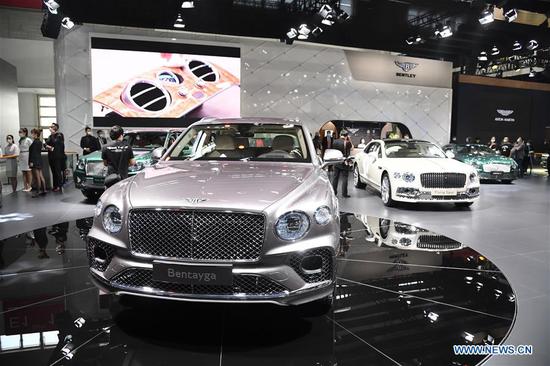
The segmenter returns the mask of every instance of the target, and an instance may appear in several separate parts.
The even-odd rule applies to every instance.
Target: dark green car
[[[488,180],[499,181],[509,183],[518,177],[518,164],[512,159],[501,155],[484,145],[478,144],[450,144],[443,147],[446,154],[464,163],[471,165],[477,169],[480,180]]]
[[[130,177],[154,163],[152,155],[153,150],[159,148],[166,149],[172,144],[184,129],[136,129],[125,132],[124,138],[130,145],[133,149],[136,165],[129,167],[128,173]],[[101,151],[96,151],[80,158],[73,175],[76,188],[81,190],[84,195],[90,199],[95,199],[99,197],[104,190],[104,179],[107,174],[107,170],[101,157]]]

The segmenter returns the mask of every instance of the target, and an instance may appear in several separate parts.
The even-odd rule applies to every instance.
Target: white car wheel
[[[381,187],[381,197],[384,204],[385,205],[389,207],[394,205],[394,202],[392,198],[391,187],[389,176],[385,173],[382,178]]]

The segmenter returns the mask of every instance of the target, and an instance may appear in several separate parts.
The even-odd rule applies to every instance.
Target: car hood
[[[502,164],[511,165],[513,164],[513,160],[507,157],[495,154],[496,155],[483,156],[473,155],[469,155],[459,156],[460,160],[466,163],[471,164],[475,163],[482,164]]]
[[[130,189],[129,199],[132,207],[150,207],[235,209],[249,211],[263,211],[272,204],[280,200],[297,188],[311,175],[315,168],[312,164],[257,162],[183,161],[179,162],[162,162],[137,174],[132,183]]]
[[[150,157],[152,153],[150,150],[133,150],[134,156],[136,160],[146,159],[150,158]],[[101,152],[102,151],[96,151],[94,152],[82,157],[87,161],[90,162],[98,161],[102,161]]]
[[[418,173],[431,172],[455,172],[468,173],[472,171],[471,167],[457,160],[445,158],[392,158],[390,159],[386,159],[387,163],[386,164],[388,169],[392,172],[414,172]]]

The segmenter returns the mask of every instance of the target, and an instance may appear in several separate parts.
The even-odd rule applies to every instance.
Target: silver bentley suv
[[[98,287],[113,293],[193,301],[222,302],[266,302],[284,305],[297,305],[310,302],[325,303],[332,297],[335,281],[335,253],[339,244],[339,217],[338,204],[323,166],[341,161],[341,154],[333,150],[326,150],[333,160],[324,162],[317,156],[308,130],[298,122],[287,119],[204,119],[192,125],[166,151],[161,148],[153,153],[159,159],[156,164],[106,190],[97,203],[93,226],[88,236],[87,249],[93,279]]]

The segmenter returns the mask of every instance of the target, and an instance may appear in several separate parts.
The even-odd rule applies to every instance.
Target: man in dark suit
[[[87,155],[95,151],[101,150],[101,146],[98,138],[93,136],[92,133],[92,129],[86,125],[85,130],[85,135],[81,138],[80,143],[80,147],[81,147],[83,151],[83,155]]]
[[[344,198],[349,198],[348,191],[348,179],[350,168],[348,161],[346,160],[345,162],[334,165],[334,170],[332,183],[333,189],[336,195],[338,191],[338,185],[341,175],[342,177],[342,194]],[[346,130],[342,130],[340,134],[340,138],[333,141],[332,145],[332,149],[341,151],[346,159],[350,156],[351,149],[354,147],[350,139]]]
[[[49,129],[51,134],[46,140],[46,148],[48,152],[48,159],[52,175],[52,192],[60,192],[63,184],[63,172],[64,160],[66,159],[65,152],[65,148],[63,136],[59,131],[59,127],[57,123],[52,123]]]

